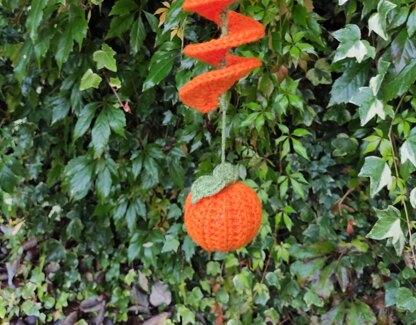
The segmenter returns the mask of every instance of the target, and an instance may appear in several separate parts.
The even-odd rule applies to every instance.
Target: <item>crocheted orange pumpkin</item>
[[[226,187],[216,194],[202,199],[196,203],[192,203],[192,192],[188,195],[185,205],[185,214],[184,218],[187,231],[191,238],[204,249],[208,251],[220,251],[225,252],[238,249],[244,246],[253,240],[259,229],[262,217],[262,208],[261,203],[255,191],[245,184],[240,182],[236,182]]]
[[[195,12],[221,26],[222,37],[205,43],[188,45],[184,50],[185,54],[214,66],[218,69],[210,71],[196,77],[180,89],[179,96],[182,101],[190,107],[204,113],[214,110],[219,106],[221,96],[221,108],[223,113],[222,126],[222,163],[214,169],[212,176],[202,176],[193,183],[191,191],[185,203],[185,224],[190,237],[203,248],[208,251],[228,251],[238,249],[252,241],[258,232],[261,223],[262,209],[260,200],[254,191],[248,186],[238,181],[238,170],[233,166],[225,162],[226,132],[226,113],[227,107],[224,94],[237,80],[243,77],[253,70],[261,66],[261,61],[256,58],[245,58],[228,53],[232,48],[261,39],[265,34],[265,28],[259,22],[228,9],[229,5],[237,0],[185,0],[182,8],[187,11]]]

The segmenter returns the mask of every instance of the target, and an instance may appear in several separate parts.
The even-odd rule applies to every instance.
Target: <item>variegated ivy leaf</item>
[[[378,3],[377,9],[377,13],[374,13],[369,19],[368,23],[369,35],[373,31],[385,40],[388,41],[387,26],[387,16],[390,11],[397,6],[393,3],[387,0],[383,0]]]
[[[203,176],[197,179],[193,184],[191,189],[192,195],[192,203],[194,204],[203,198],[212,196],[218,193],[223,189],[229,185],[237,181],[239,177],[238,168],[228,163],[223,163],[214,168],[213,175]]]
[[[347,0],[340,0],[338,1],[339,5],[343,5],[349,1]]]
[[[387,72],[389,67],[390,67],[391,63],[380,59],[377,65],[378,74],[370,79],[369,86],[373,93],[373,94],[377,95],[378,94],[381,87],[381,85]]]
[[[344,28],[339,30],[333,33],[333,35],[340,43],[336,51],[335,56],[333,61],[336,62],[342,60],[346,58],[355,58],[360,64],[364,59],[369,57],[374,58],[375,56],[375,49],[366,40],[362,41],[361,38],[361,32],[358,26],[354,24],[349,24]]]
[[[414,188],[410,193],[410,202],[412,206],[412,207],[416,209],[416,188]]]
[[[401,163],[405,163],[408,159],[416,168],[416,128],[415,128],[411,131],[410,135],[404,143],[400,149]]]
[[[385,119],[384,105],[382,101],[376,98],[372,91],[370,87],[360,87],[358,94],[351,99],[351,103],[355,104],[355,105],[359,106],[359,114],[362,127],[363,126],[370,121],[373,117],[378,116],[383,119]]]
[[[370,177],[370,194],[372,198],[384,187],[390,188],[392,184],[393,179],[391,173],[391,169],[385,161],[378,157],[371,156],[366,158],[363,166],[360,171],[359,176],[364,177]]]
[[[370,79],[369,87],[361,87],[358,93],[349,101],[359,107],[359,114],[362,127],[363,126],[376,116],[378,116],[384,120],[386,116],[386,110],[390,110],[384,103],[384,102],[377,97],[378,94],[385,75],[391,63],[381,60],[380,59],[378,66],[379,74],[374,77]]]
[[[370,232],[367,237],[375,240],[390,239],[396,251],[397,255],[401,255],[404,247],[405,241],[405,237],[401,225],[400,211],[396,208],[392,206],[388,206],[388,208],[384,210],[375,209],[378,220]]]

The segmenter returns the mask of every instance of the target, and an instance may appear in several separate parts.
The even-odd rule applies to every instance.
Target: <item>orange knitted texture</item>
[[[226,91],[239,79],[243,77],[256,68],[261,66],[261,61],[255,58],[242,58],[228,53],[231,48],[237,47],[243,44],[256,41],[264,37],[265,33],[264,26],[256,21],[250,18],[233,11],[229,11],[228,16],[228,35],[205,43],[188,45],[184,50],[185,54],[205,62],[219,68],[221,63],[225,58],[225,67],[221,69],[208,72],[196,77],[180,89],[179,94],[181,100],[190,107],[204,113],[214,110],[218,107],[219,97]],[[184,10],[197,13],[221,26],[221,13],[225,8],[237,0],[185,0],[183,7]]]
[[[188,233],[193,240],[203,248],[208,251],[220,251],[225,252],[238,249],[244,246],[253,240],[257,233],[261,224],[262,214],[262,208],[261,203],[255,191],[243,183],[239,182],[231,184],[218,193],[212,196],[204,198],[194,204],[192,202],[192,193],[189,194],[185,203],[185,223]]]

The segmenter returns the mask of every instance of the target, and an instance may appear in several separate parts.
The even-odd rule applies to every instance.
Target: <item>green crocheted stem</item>
[[[197,179],[193,184],[191,188],[192,198],[192,203],[194,204],[204,198],[212,196],[218,193],[222,190],[229,185],[238,181],[239,177],[238,168],[229,163],[222,163],[215,168],[212,175],[204,176]]]
[[[226,93],[223,93],[220,98],[219,103],[220,108],[222,113],[222,123],[221,130],[222,134],[221,147],[221,162],[225,164],[226,148],[226,130],[227,118],[226,114],[227,108],[227,97]],[[228,25],[228,8],[225,8],[221,15],[221,37],[227,36],[229,32]],[[220,67],[221,69],[226,67],[226,55],[222,61],[221,60]]]

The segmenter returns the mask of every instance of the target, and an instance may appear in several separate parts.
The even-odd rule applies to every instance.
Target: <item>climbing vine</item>
[[[232,49],[233,54],[247,58],[259,58],[263,65],[237,82],[227,94],[227,161],[237,167],[232,172],[255,191],[264,210],[258,235],[248,246],[229,253],[207,253],[193,242],[184,228],[183,209],[194,179],[211,174],[221,162],[221,115],[214,111],[204,115],[189,109],[181,102],[177,92],[192,79],[213,68],[182,53],[186,46],[221,37],[218,25],[182,10],[183,0],[165,1],[129,0],[0,0],[0,318],[5,324],[86,323],[209,324],[414,324],[416,317],[415,273],[416,145],[416,13],[414,0],[344,0],[334,1],[286,0],[241,0],[229,7],[265,26],[265,39]]]

